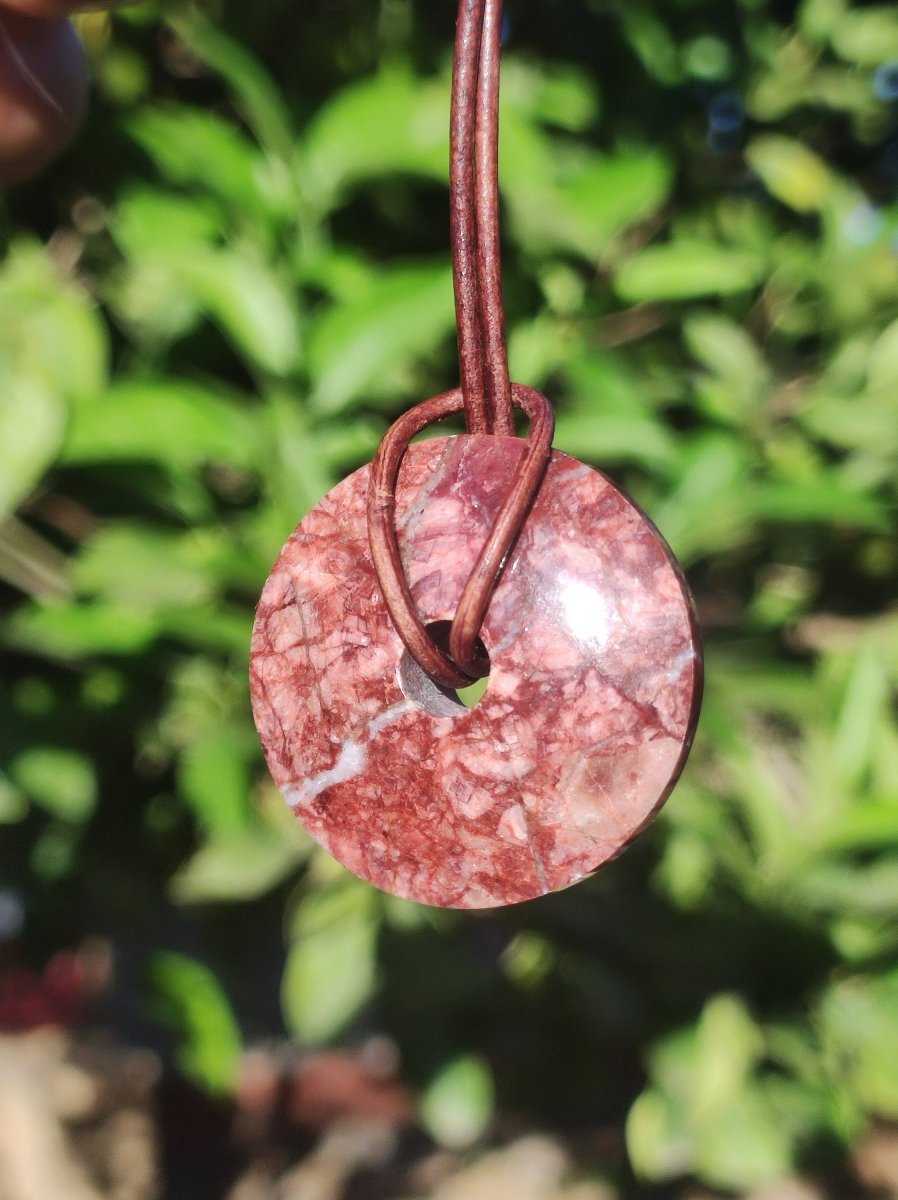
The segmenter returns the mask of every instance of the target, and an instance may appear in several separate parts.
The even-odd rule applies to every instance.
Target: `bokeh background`
[[[513,375],[556,401],[559,447],[602,467],[650,512],[688,569],[707,636],[708,688],[702,728],[685,778],[651,833],[588,884],[528,906],[478,917],[434,912],[373,893],[312,847],[270,785],[251,724],[245,675],[253,606],[272,561],[297,521],[339,478],[369,459],[393,415],[456,382],[445,185],[453,0],[227,0],[204,8],[144,5],[79,20],[97,82],[92,112],[78,144],[43,178],[4,197],[0,219],[0,581],[3,663],[0,691],[0,1191],[6,1200],[636,1200],[811,1200],[898,1196],[898,540],[898,9],[837,0],[516,0],[508,5],[503,144],[506,282]]]

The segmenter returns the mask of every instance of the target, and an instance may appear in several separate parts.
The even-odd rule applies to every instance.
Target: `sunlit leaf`
[[[806,147],[791,139],[777,135],[768,135],[754,140],[747,149],[746,156],[750,164],[772,194],[783,203],[800,212],[820,211],[824,206],[834,186],[832,173],[822,159]]]
[[[209,251],[205,254],[195,251],[176,264],[166,264],[191,291],[197,300],[224,329],[254,367],[280,375],[288,373],[297,362],[300,346],[299,324],[292,297],[287,287],[269,267],[254,257],[236,250]]]
[[[56,404],[89,402],[101,394],[107,380],[108,330],[87,293],[60,274],[43,248],[26,242],[13,244],[0,273],[0,375],[5,393],[18,387],[35,390],[42,388]],[[0,433],[0,445],[8,445],[6,437]]]
[[[352,1019],[371,996],[375,980],[375,954],[377,927],[373,893],[366,887],[351,881],[341,882],[328,889],[312,894],[302,901],[294,927],[282,987],[282,999],[285,1017],[291,1031],[301,1040],[315,1044],[328,1041]]]
[[[252,900],[264,895],[288,877],[308,851],[279,831],[257,829],[241,834],[215,837],[201,848],[176,874],[169,885],[175,902],[186,904],[211,903],[233,903]]]
[[[323,208],[333,205],[360,181],[375,176],[402,173],[418,174],[443,181],[448,179],[448,160],[446,144],[449,98],[447,85],[423,85],[403,71],[387,71],[346,88],[330,99],[306,131],[303,140],[303,172],[306,185],[316,203]]]
[[[19,789],[15,788],[5,774],[0,771],[0,825],[12,825],[24,819],[29,811],[28,801]]]
[[[153,957],[150,974],[155,1007],[159,1017],[176,1028],[179,1040],[178,1061],[186,1075],[213,1094],[225,1094],[233,1090],[237,1082],[242,1048],[242,1037],[228,1000],[211,969],[194,960],[175,953],[160,953]]]
[[[754,252],[727,247],[709,242],[678,240],[644,249],[625,261],[619,271],[615,283],[616,290],[623,299],[632,302],[689,299],[712,295],[727,295],[753,289],[762,279],[767,268],[763,258]]]
[[[263,207],[266,198],[264,161],[257,148],[230,123],[213,113],[183,105],[167,108],[143,108],[129,122],[129,132],[152,158],[167,179],[179,184],[198,185],[238,207]]]
[[[823,997],[818,1018],[828,1048],[840,1056],[848,1079],[870,1110],[881,1116],[893,1119],[898,1116],[898,988],[898,976],[892,970],[877,978],[850,978],[834,984]]]
[[[179,8],[168,15],[169,25],[198,57],[208,64],[227,81],[235,94],[240,109],[252,128],[262,147],[287,162],[292,161],[294,149],[293,131],[287,107],[277,86],[261,64],[246,48],[215,25],[197,8]]]
[[[395,372],[430,353],[446,339],[454,325],[454,300],[449,267],[440,264],[392,268],[381,273],[379,279],[357,301],[339,305],[325,312],[311,328],[308,347],[308,364],[314,380],[313,403],[324,412],[335,412],[362,395],[381,395],[395,380]]]
[[[223,724],[194,737],[182,754],[178,776],[180,791],[203,827],[213,834],[239,833],[248,826],[250,818],[248,765],[240,740]]]
[[[846,11],[834,24],[831,36],[833,46],[840,55],[849,61],[863,65],[874,66],[898,59],[898,16],[892,6],[880,5],[870,5],[858,10]]]
[[[96,779],[91,762],[81,754],[52,745],[31,747],[17,756],[11,765],[12,778],[29,798],[54,816],[70,822],[83,822],[92,814],[96,801]]]
[[[28,652],[66,660],[99,653],[130,655],[137,654],[149,645],[158,632],[158,622],[152,614],[138,612],[117,606],[47,603],[20,608],[8,621],[3,633],[3,640],[8,645]]]
[[[189,196],[156,188],[143,187],[132,189],[120,197],[111,221],[111,233],[129,259],[156,259],[182,254],[187,247],[194,251],[219,239],[223,231],[223,220],[219,207],[205,194]]]
[[[214,461],[248,467],[258,462],[259,433],[249,414],[224,394],[191,383],[175,380],[135,380],[119,383],[98,404],[77,411],[72,417],[61,458],[70,463],[149,461],[180,469],[194,469]]]
[[[792,1131],[784,1124],[776,1093],[754,1071],[764,1052],[764,1039],[743,1005],[736,997],[716,996],[705,1007],[696,1027],[669,1036],[655,1049],[650,1066],[652,1085],[642,1093],[630,1110],[626,1127],[628,1151],[637,1173],[653,1181],[672,1180],[696,1171],[713,1184],[732,1190],[755,1186],[780,1178],[792,1167]]]
[[[421,1099],[420,1111],[423,1122],[436,1141],[452,1150],[470,1146],[484,1134],[493,1115],[494,1093],[492,1076],[487,1064],[475,1056],[463,1056],[444,1067],[430,1084]]]
[[[76,561],[73,574],[75,586],[83,594],[99,594],[109,601],[138,610],[153,610],[168,604],[195,604],[207,599],[213,591],[213,581],[208,570],[204,570],[198,548],[187,538],[148,527],[122,523],[106,527],[93,538]]]
[[[13,512],[39,482],[45,471],[52,463],[63,438],[65,411],[61,403],[39,383],[7,376],[0,369],[0,521]]]
[[[507,197],[512,223],[520,239],[536,248],[570,250],[590,260],[598,260],[613,238],[631,225],[650,216],[664,203],[673,179],[669,164],[661,154],[647,148],[625,147],[603,157],[592,152],[574,153],[560,163],[551,152],[551,144],[542,134],[519,122],[510,122],[505,134],[508,151],[503,160]]]

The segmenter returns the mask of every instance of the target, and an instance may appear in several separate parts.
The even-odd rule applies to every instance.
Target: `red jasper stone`
[[[366,518],[367,467],[337,486],[301,523],[276,563],[261,598],[254,631],[251,676],[255,718],[271,772],[289,804],[317,841],[353,872],[388,892],[438,907],[485,908],[529,900],[577,882],[620,853],[661,807],[683,768],[697,721],[702,679],[701,654],[692,605],[679,569],[654,526],[608,478],[556,451],[537,499],[495,592],[481,635],[492,662],[487,692],[472,710],[430,681],[404,649],[383,604],[368,546]],[[399,476],[397,525],[406,573],[419,611],[427,623],[449,621],[520,459],[524,443],[512,437],[468,436],[413,444]]]

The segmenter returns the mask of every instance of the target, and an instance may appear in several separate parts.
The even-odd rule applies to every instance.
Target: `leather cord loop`
[[[405,575],[395,523],[397,482],[403,458],[412,439],[436,421],[464,411],[464,397],[461,387],[432,399],[405,413],[393,426],[380,446],[370,476],[368,516],[370,546],[385,602],[399,634],[422,669],[444,688],[464,687],[483,672],[475,649],[480,627],[501,572],[542,481],[551,454],[555,415],[547,399],[534,389],[512,385],[513,402],[530,418],[531,428],[514,481],[463,592],[453,624],[450,640],[451,658],[432,641],[418,613]]]

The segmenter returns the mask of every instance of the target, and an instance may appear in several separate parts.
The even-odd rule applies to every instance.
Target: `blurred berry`
[[[898,62],[890,62],[879,67],[873,77],[873,90],[878,99],[886,103],[898,101]]]
[[[735,132],[743,127],[746,115],[744,106],[741,100],[734,92],[724,92],[715,96],[710,103],[708,109],[709,126],[714,134],[727,134]]]

